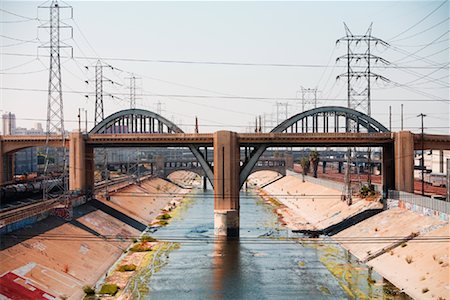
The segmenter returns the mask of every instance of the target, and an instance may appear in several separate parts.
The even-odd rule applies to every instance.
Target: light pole
[[[422,113],[417,116],[417,117],[421,117],[421,192],[423,196],[424,194],[424,152],[424,117],[426,117],[426,115]]]

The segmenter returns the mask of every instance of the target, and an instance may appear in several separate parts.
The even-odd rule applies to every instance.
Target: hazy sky
[[[449,1],[368,1],[228,2],[68,1],[73,8],[73,20],[67,9],[61,12],[65,23],[73,27],[73,39],[68,29],[60,31],[65,43],[73,47],[74,58],[61,58],[66,130],[77,128],[78,107],[87,109],[90,128],[93,120],[94,100],[93,68],[84,68],[95,65],[97,56],[117,69],[113,70],[105,68],[104,75],[119,84],[104,83],[105,94],[113,94],[114,98],[104,97],[106,115],[130,107],[126,78],[132,73],[139,78],[137,107],[157,111],[157,102],[161,103],[162,115],[173,120],[187,132],[193,132],[195,115],[199,118],[201,133],[224,129],[244,132],[254,122],[255,116],[266,114],[267,121],[272,117],[276,126],[276,102],[288,102],[288,115],[292,115],[301,111],[300,100],[295,100],[299,88],[319,88],[319,105],[346,105],[346,79],[336,80],[336,76],[347,71],[345,61],[335,63],[337,57],[346,54],[346,44],[335,45],[336,40],[345,35],[343,21],[347,24],[353,34],[364,34],[373,21],[373,35],[390,43],[390,47],[374,46],[373,53],[391,62],[387,69],[380,64],[373,71],[390,79],[392,83],[372,82],[372,116],[388,127],[388,111],[391,104],[393,116],[393,130],[400,130],[400,104],[404,104],[405,128],[417,132],[420,125],[419,112],[427,114],[425,121],[428,132],[449,134]],[[45,48],[38,51],[38,47],[48,41],[48,31],[36,28],[48,18],[48,10],[36,8],[41,2],[0,1],[0,8],[1,110],[15,112],[18,126],[31,127],[35,121],[44,121],[46,116],[49,60]],[[254,65],[206,64],[201,62],[249,63]],[[268,98],[261,100],[238,99],[243,96]],[[238,97],[234,99],[217,98],[224,95]],[[260,64],[279,64],[272,67]],[[64,49],[64,57],[70,52]],[[204,99],[195,96],[210,96]]]

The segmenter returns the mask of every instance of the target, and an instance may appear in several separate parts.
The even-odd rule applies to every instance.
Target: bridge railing
[[[442,200],[426,197],[423,196],[405,192],[393,190],[389,190],[388,195],[388,208],[397,207],[403,207],[410,210],[421,213],[425,213],[426,215],[433,214],[430,210],[447,215],[447,220],[450,213],[450,202]]]

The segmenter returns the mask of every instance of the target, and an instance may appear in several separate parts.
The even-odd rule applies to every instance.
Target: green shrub
[[[157,219],[162,220],[167,220],[171,218],[171,216],[169,214],[165,213],[163,214],[158,216]]]
[[[122,265],[118,267],[117,271],[121,272],[125,272],[134,271],[136,270],[136,265],[132,264],[125,264],[127,265]]]
[[[104,284],[101,289],[99,293],[102,294],[108,294],[114,296],[117,292],[119,288],[118,287],[116,284]]]
[[[359,192],[362,197],[373,196],[375,194],[374,185],[368,185],[370,186],[364,185],[360,188],[360,190]]]
[[[83,290],[86,295],[94,295],[95,293],[95,289],[88,285],[84,285],[86,286],[83,286]]]
[[[164,226],[168,224],[169,223],[165,220],[161,220],[156,224],[162,225],[160,226]]]
[[[130,251],[135,252],[143,252],[150,251],[152,250],[151,246],[146,245],[141,243],[139,243],[135,245],[129,249]]]
[[[150,236],[146,235],[145,235],[143,236],[142,236],[140,240],[143,242],[155,242],[158,241],[154,238]]]

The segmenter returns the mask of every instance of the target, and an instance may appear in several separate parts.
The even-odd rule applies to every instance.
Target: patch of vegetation
[[[132,241],[134,243],[136,243],[138,240],[135,238],[133,238]]]
[[[162,220],[167,220],[171,218],[171,216],[169,214],[165,213],[163,214],[158,216],[157,219]]]
[[[135,271],[136,269],[136,265],[132,264],[125,264],[127,265],[122,265],[118,267],[117,271],[122,272],[126,272]]]
[[[144,243],[139,243],[130,248],[130,251],[135,252],[142,252],[151,251],[152,249],[152,247],[151,246]]]
[[[371,285],[375,284],[376,282],[377,281],[369,277],[367,279],[368,284]]]
[[[414,261],[413,260],[412,256],[407,256],[406,255],[405,260],[408,264],[410,264]]]
[[[375,190],[374,185],[363,185],[360,189],[359,194],[361,197],[366,198],[366,197],[375,195]]]
[[[160,226],[164,226],[168,224],[170,224],[165,220],[160,220],[155,224],[159,224]]]
[[[104,284],[101,289],[99,293],[102,294],[107,294],[113,296],[117,293],[119,288],[118,287],[116,284]]]
[[[406,243],[402,243],[401,246],[402,248],[407,246],[407,244]]]
[[[425,288],[422,289],[422,293],[426,293],[430,290],[429,289],[425,287]]]
[[[95,289],[92,287],[88,285],[84,285],[86,286],[83,286],[83,290],[86,295],[94,295],[95,293]]]
[[[152,237],[147,235],[144,235],[139,239],[143,242],[154,242],[158,241],[156,239]]]
[[[322,293],[327,295],[331,295],[330,290],[326,287],[321,285],[319,288]]]
[[[278,207],[282,205],[279,201],[274,198],[270,197],[269,196],[268,200],[270,203],[276,207]]]

